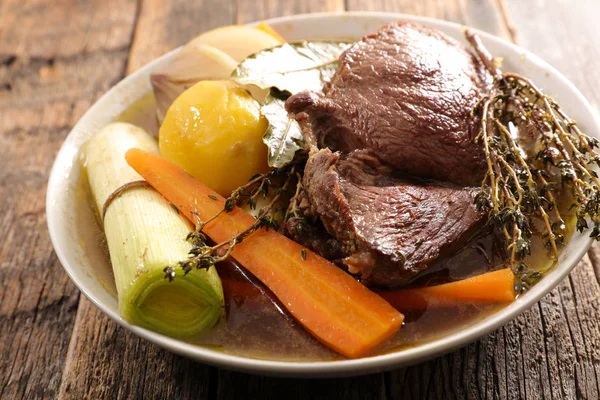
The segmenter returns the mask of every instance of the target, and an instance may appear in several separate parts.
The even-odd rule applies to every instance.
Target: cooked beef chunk
[[[489,83],[490,77],[481,63],[459,43],[436,30],[407,22],[395,22],[387,25],[353,45],[340,58],[340,65],[331,82],[325,86],[323,93],[303,92],[290,97],[285,105],[300,123],[309,143],[345,153],[358,149],[368,149],[387,165],[413,176],[450,182],[461,185],[479,185],[483,176],[485,159],[481,147],[472,144],[477,125],[471,116],[471,110]]]
[[[305,192],[304,207],[307,214],[317,215],[327,230],[339,243],[344,263],[352,273],[360,274],[366,284],[376,286],[392,286],[404,283],[442,254],[448,254],[457,249],[475,230],[482,218],[473,205],[473,199],[476,189],[410,181],[393,176],[393,171],[365,150],[354,151],[350,155],[342,156],[327,149],[323,149],[309,158],[303,178]]]
[[[329,260],[336,261],[344,257],[339,241],[325,230],[317,215],[313,214],[305,191],[300,191],[291,201],[289,209],[289,215],[284,224],[283,229],[283,233],[285,233],[295,241]]]

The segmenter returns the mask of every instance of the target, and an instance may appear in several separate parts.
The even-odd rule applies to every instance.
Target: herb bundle
[[[247,184],[233,191],[226,200],[225,207],[211,218],[204,221],[197,218],[195,230],[189,233],[186,238],[193,246],[189,253],[190,257],[184,261],[179,261],[176,267],[181,267],[186,275],[194,269],[208,269],[216,263],[223,261],[228,258],[236,244],[240,243],[247,237],[259,229],[277,229],[279,225],[273,215],[277,203],[297,177],[296,170],[297,162],[292,162],[281,168],[272,168],[269,172],[257,175],[250,179]],[[259,198],[267,199],[272,192],[268,205],[259,209],[256,218],[256,222],[246,229],[225,241],[212,245],[203,230],[206,225],[213,221],[223,213],[232,211],[236,206],[247,205],[250,209],[255,210]],[[174,266],[164,267],[165,277],[172,281],[176,275]]]
[[[551,251],[553,260],[557,262],[559,249],[565,242],[566,224],[557,204],[556,196],[559,191],[571,195],[572,201],[571,209],[577,217],[576,228],[581,232],[588,228],[588,219],[594,223],[590,236],[600,240],[600,181],[593,165],[600,165],[600,157],[597,151],[598,140],[583,134],[577,125],[559,106],[553,99],[546,95],[529,79],[520,75],[501,71],[476,35],[468,30],[464,33],[479,58],[494,78],[489,92],[477,103],[472,115],[480,119],[480,131],[474,141],[482,144],[487,161],[487,170],[475,202],[479,210],[489,211],[489,221],[506,240],[508,255],[508,263],[519,279],[517,286],[518,291],[526,290],[543,276],[537,271],[530,271],[524,260],[531,252],[532,225],[534,219],[542,220],[543,229],[542,238]],[[533,149],[526,152],[519,143],[527,140],[531,140]]]

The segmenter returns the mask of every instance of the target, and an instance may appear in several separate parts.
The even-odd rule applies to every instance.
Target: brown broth
[[[229,261],[216,266],[224,284],[225,299],[227,310],[227,319],[213,330],[191,342],[216,349],[227,353],[251,358],[286,361],[330,361],[344,358],[321,344],[285,311],[284,307],[266,287],[253,279],[251,275],[234,261]],[[503,306],[476,306],[467,305],[453,308],[424,310],[423,312],[407,314],[402,328],[396,336],[387,342],[381,350],[381,353],[391,352],[429,342],[453,333],[478,321],[501,308]]]
[[[231,261],[216,265],[223,282],[227,312],[227,318],[208,333],[189,342],[230,354],[259,359],[286,361],[324,361],[342,359],[343,357],[323,346],[293,319],[273,294],[242,267]],[[380,352],[386,353],[416,346],[439,339],[467,328],[504,307],[506,305],[464,305],[459,307],[424,310],[420,312],[407,314],[403,325],[398,334],[387,342]],[[413,282],[412,286],[438,284],[463,279],[499,268],[503,260],[504,244],[488,232],[482,232],[452,256],[436,261],[426,273]],[[88,184],[82,176],[76,189],[78,198],[75,221],[77,233],[82,240],[89,260],[105,257],[92,265],[98,267],[93,272],[102,284],[116,297],[111,268],[103,234],[93,213],[92,200]],[[155,101],[150,93],[120,116],[118,120],[145,125],[153,135],[157,133],[153,110]],[[532,249],[532,255],[526,260],[531,269],[545,271],[554,264],[541,240],[534,239]],[[574,219],[569,218],[565,238],[570,236],[574,228]],[[563,199],[561,211],[566,213],[569,203],[568,199]]]

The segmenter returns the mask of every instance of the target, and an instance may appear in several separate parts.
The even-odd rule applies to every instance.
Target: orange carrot
[[[515,300],[515,276],[509,268],[483,274],[459,281],[433,286],[418,288],[384,291],[378,291],[379,295],[388,301],[393,306],[400,311],[423,310],[430,308],[455,306],[461,304],[500,304]]]
[[[233,248],[232,256],[267,286],[298,321],[317,338],[332,349],[348,357],[360,357],[368,354],[380,346],[400,329],[404,317],[384,300],[327,260],[305,249],[300,245],[273,230],[260,229]],[[195,216],[205,221],[212,217],[224,207],[225,199],[164,158],[132,148],[126,154],[126,161],[162,195],[179,209],[181,213],[193,221]],[[205,226],[204,232],[216,242],[222,242],[252,225],[255,218],[236,207],[232,212],[223,214]]]

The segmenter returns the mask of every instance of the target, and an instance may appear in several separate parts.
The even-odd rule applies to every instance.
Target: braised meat
[[[482,219],[472,204],[477,189],[410,181],[406,179],[394,177],[392,170],[366,151],[355,151],[346,156],[323,149],[311,157],[306,166],[303,180],[307,204],[312,215],[318,215],[328,233],[337,239],[340,251],[345,257],[342,261],[351,273],[359,274],[367,285],[392,286],[404,283],[438,257],[453,252],[472,234]]]
[[[321,93],[303,92],[290,97],[286,103],[287,110],[299,122],[311,150],[302,181],[304,189],[291,204],[295,215],[286,222],[287,233],[296,240],[327,258],[343,264],[352,273],[359,275],[368,286],[396,286],[407,282],[439,257],[453,252],[461,247],[484,220],[473,204],[474,196],[485,172],[485,158],[481,145],[473,142],[479,125],[471,111],[492,80],[481,63],[459,43],[435,30],[408,22],[396,22],[387,25],[353,45],[340,57],[338,71]]]
[[[368,149],[386,164],[411,176],[434,179],[462,185],[479,185],[483,176],[485,159],[481,147],[472,145],[477,126],[470,113],[491,78],[481,63],[459,43],[436,30],[407,22],[394,22],[367,36],[352,46],[340,57],[338,70],[330,83],[324,87],[323,93],[303,92],[290,97],[285,106],[300,123],[309,142],[319,147],[347,153],[357,149]]]

